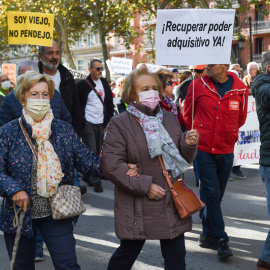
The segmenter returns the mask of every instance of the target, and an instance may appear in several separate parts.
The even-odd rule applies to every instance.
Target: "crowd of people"
[[[192,66],[180,75],[177,69],[161,68],[151,73],[145,64],[141,64],[125,77],[121,77],[111,84],[101,75],[104,69],[101,59],[91,59],[87,78],[76,82],[71,74],[60,62],[59,46],[54,41],[51,47],[40,46],[39,51],[40,61],[24,60],[18,66],[18,82],[13,92],[8,76],[0,74],[0,196],[4,198],[0,218],[0,228],[3,232],[8,253],[11,259],[15,239],[16,227],[13,223],[19,208],[25,212],[25,216],[14,269],[35,269],[35,261],[43,261],[43,239],[49,250],[55,269],[80,269],[76,256],[76,247],[72,224],[77,223],[77,217],[58,220],[52,218],[50,199],[61,185],[78,185],[83,195],[87,187],[81,184],[79,177],[97,192],[103,192],[102,179],[109,179],[115,186],[115,200],[114,204],[115,232],[120,241],[120,245],[113,254],[108,264],[108,270],[127,270],[132,268],[146,240],[151,239],[159,240],[166,270],[186,269],[184,233],[192,229],[192,218],[181,219],[177,212],[160,163],[161,158],[173,184],[193,161],[196,184],[199,188],[200,199],[206,204],[200,214],[202,229],[198,242],[199,247],[217,250],[218,260],[224,261],[233,256],[221,209],[221,204],[228,181],[232,179],[231,173],[240,179],[246,178],[239,166],[234,166],[234,155],[239,129],[245,123],[247,115],[248,95],[252,94],[255,98],[262,139],[260,165],[260,172],[266,189],[268,209],[270,209],[269,160],[269,129],[268,98],[270,94],[270,51],[263,56],[263,75],[259,70],[257,63],[251,61],[247,66],[248,74],[244,78],[239,64],[209,64]],[[259,269],[270,269],[270,237],[269,233],[257,264]],[[24,128],[38,154],[37,159],[31,150],[25,137]],[[114,116],[113,97],[119,97],[118,114]]]

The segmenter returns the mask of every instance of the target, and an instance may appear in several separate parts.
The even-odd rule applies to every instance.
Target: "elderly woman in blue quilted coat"
[[[102,176],[100,169],[100,158],[95,156],[94,152],[90,153],[83,143],[78,138],[71,125],[54,117],[49,104],[54,92],[54,84],[51,78],[32,71],[28,71],[19,77],[15,95],[23,106],[22,117],[22,123],[38,153],[38,161],[33,155],[17,119],[10,122],[0,128],[0,196],[4,197],[0,218],[0,228],[3,232],[8,253],[11,257],[16,232],[16,228],[13,223],[15,215],[14,209],[22,208],[26,214],[24,220],[14,269],[25,270],[35,269],[34,259],[35,255],[35,236],[38,227],[44,239],[51,256],[55,269],[80,269],[77,260],[75,250],[75,240],[73,234],[73,226],[72,221],[76,222],[76,219],[53,220],[49,199],[57,191],[57,186],[63,184],[74,185],[74,167],[84,174],[91,174],[97,176]],[[28,205],[31,200],[31,207]]]

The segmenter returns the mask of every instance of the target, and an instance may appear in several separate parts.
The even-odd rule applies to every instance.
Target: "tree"
[[[26,5],[24,0],[2,0],[2,9],[0,15],[0,22],[1,24],[0,29],[2,36],[0,47],[2,50],[2,55],[11,49],[19,46],[8,45],[7,34],[7,12],[12,11],[30,12],[51,13],[55,14],[54,38],[62,47],[68,63],[71,68],[76,69],[76,67],[73,61],[69,48],[82,34],[88,26],[88,22],[90,19],[90,10],[86,0],[73,1],[71,0],[41,0],[37,1],[33,0],[28,0]],[[30,46],[30,50],[35,50],[37,46]]]
[[[100,40],[102,47],[104,63],[109,57],[106,41],[110,38],[110,34],[113,35],[118,36],[123,38],[125,46],[128,48],[133,41],[136,36],[136,31],[132,30],[130,22],[134,17],[135,3],[131,3],[127,0],[118,1],[120,0],[110,0],[106,1],[102,0],[91,0],[88,2],[91,10],[91,14],[90,27],[93,32],[99,32]],[[110,73],[106,64],[106,77],[109,81],[110,77]]]

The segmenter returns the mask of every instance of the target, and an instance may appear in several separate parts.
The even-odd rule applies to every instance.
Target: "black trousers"
[[[89,122],[86,121],[86,124],[83,130],[82,139],[83,142],[90,151],[91,152],[95,152],[96,156],[99,156],[102,147],[104,126],[103,124],[93,124]],[[83,177],[87,177],[87,182],[90,182],[88,183],[94,185],[102,182],[100,178],[89,175]]]
[[[121,240],[120,245],[111,257],[107,270],[130,270],[137,258],[146,240]],[[160,240],[161,251],[164,259],[165,270],[186,270],[185,259],[186,251],[185,247],[184,234],[183,234],[178,237],[173,239]]]

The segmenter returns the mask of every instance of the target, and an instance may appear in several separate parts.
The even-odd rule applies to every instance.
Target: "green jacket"
[[[253,80],[251,88],[252,93],[255,99],[256,106],[256,110],[258,117],[260,128],[260,138],[261,142],[260,149],[260,158],[259,163],[263,166],[270,166],[270,112],[269,108],[270,100],[270,75],[262,74],[264,75],[257,75]]]

